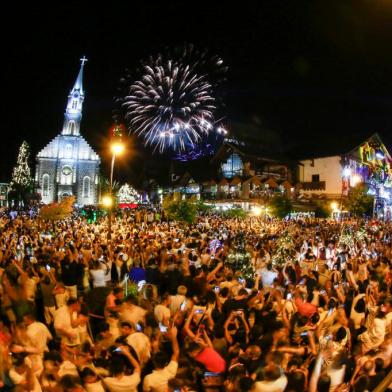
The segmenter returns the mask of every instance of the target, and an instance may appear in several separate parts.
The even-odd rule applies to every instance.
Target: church
[[[84,65],[87,60],[84,56],[81,60],[81,67],[75,83],[68,96],[68,100],[64,117],[64,122],[61,134],[57,136],[38,153],[35,178],[42,202],[46,204],[59,201],[64,197],[74,195],[78,206],[98,204],[98,188],[100,159],[80,133],[83,103],[85,95],[83,88],[83,77]]]

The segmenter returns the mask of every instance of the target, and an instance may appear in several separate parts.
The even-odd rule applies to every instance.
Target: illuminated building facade
[[[64,118],[63,128],[61,134],[57,136],[43,149],[38,153],[35,179],[39,193],[41,194],[42,202],[46,204],[58,201],[67,196],[74,195],[76,198],[76,202],[79,206],[96,204],[98,200],[98,185],[100,158],[93,150],[84,138],[80,134],[80,128],[82,116],[82,108],[85,95],[83,88],[83,74],[84,64],[86,60],[84,57],[81,61],[81,67],[75,83],[69,95]]]
[[[300,161],[299,169],[300,193],[303,197],[313,198],[323,196],[329,199],[339,200],[349,194],[350,190],[361,183],[365,184],[367,190],[370,195],[374,196],[374,205],[373,212],[375,216],[390,220],[392,209],[392,159],[386,147],[383,143],[379,135],[376,133],[349,152],[343,154],[331,156],[313,158]]]

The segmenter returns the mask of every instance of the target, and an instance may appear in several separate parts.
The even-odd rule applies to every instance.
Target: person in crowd
[[[284,221],[257,217],[236,219],[209,212],[201,214],[193,224],[181,224],[171,221],[158,210],[139,208],[135,211],[126,211],[113,219],[111,240],[107,235],[107,216],[89,224],[76,212],[71,219],[46,223],[28,212],[18,211],[13,219],[9,214],[0,215],[0,290],[1,296],[0,341],[0,387],[5,390],[57,392],[148,391],[231,391],[332,392],[373,390],[384,380],[392,366],[392,223],[351,219],[342,225],[332,220],[304,219]]]

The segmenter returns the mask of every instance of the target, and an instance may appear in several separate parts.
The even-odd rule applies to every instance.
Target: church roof
[[[61,134],[57,136],[43,149],[38,153],[37,158],[50,158],[54,159],[61,158],[68,159],[89,160],[100,161],[99,157],[94,151],[88,143],[82,136],[64,135]],[[68,147],[70,144],[71,148]]]

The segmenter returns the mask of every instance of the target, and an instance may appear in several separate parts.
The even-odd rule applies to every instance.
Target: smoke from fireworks
[[[196,52],[192,46],[188,46],[183,52],[158,56],[150,59],[149,64],[143,64],[141,71],[141,77],[130,85],[128,92],[123,102],[130,131],[142,137],[145,144],[153,147],[161,152],[169,150],[176,151],[184,151],[197,145],[204,137],[213,131],[223,135],[226,134],[226,130],[213,119],[217,105],[217,99],[213,96],[219,81],[218,77],[224,73],[226,69],[223,65],[223,61],[217,57],[209,57],[207,52]]]

